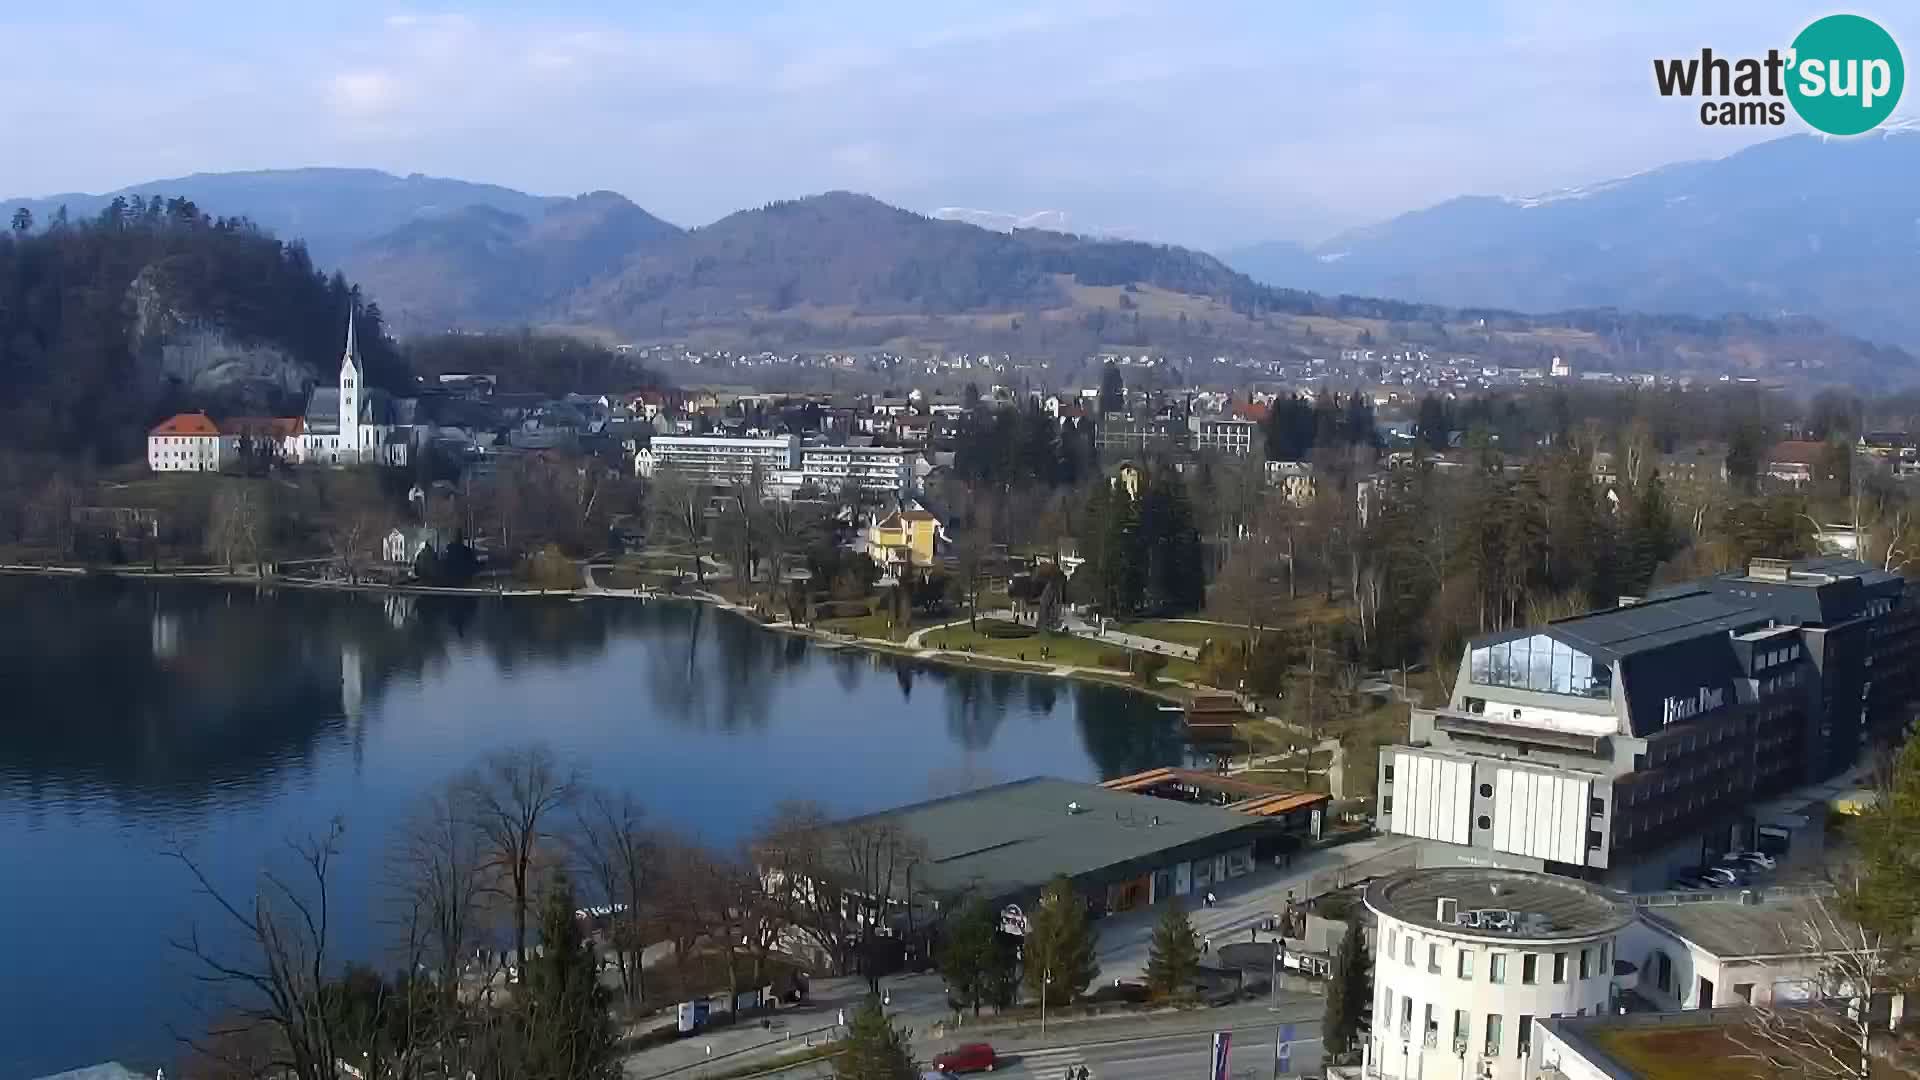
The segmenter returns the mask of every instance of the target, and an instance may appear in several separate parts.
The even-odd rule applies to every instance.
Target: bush
[[[573,561],[565,556],[556,545],[549,544],[538,552],[528,557],[523,564],[523,570],[529,582],[541,588],[572,589],[581,584],[581,576],[578,568]]]
[[[1168,660],[1164,655],[1153,653],[1147,653],[1140,656],[1135,663],[1135,671],[1142,682],[1151,685],[1155,680],[1159,672],[1167,666]]]
[[[816,606],[816,618],[824,619],[853,618],[863,617],[871,614],[871,606],[866,601],[831,600],[819,602]]]
[[[1011,623],[996,619],[980,621],[979,634],[989,638],[1003,640],[1023,639],[1035,636],[1038,632],[1036,628],[1020,624]]]
[[[1126,650],[1114,649],[1104,649],[1099,651],[1097,658],[1098,665],[1105,668],[1124,671],[1130,669],[1130,655]]]

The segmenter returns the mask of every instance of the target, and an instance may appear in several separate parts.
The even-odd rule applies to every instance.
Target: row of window
[[[1797,644],[1789,644],[1779,649],[1762,652],[1759,656],[1757,667],[1765,668],[1792,661],[1799,657],[1801,646]]]
[[[1608,964],[1609,943],[1601,942],[1596,946],[1581,947],[1576,954],[1565,950],[1548,953],[1521,952],[1521,985],[1536,985],[1539,980],[1540,959],[1544,956],[1551,956],[1551,983],[1560,984],[1567,982],[1570,963],[1574,964],[1578,980],[1610,975]],[[1402,956],[1405,966],[1417,969],[1417,937],[1411,932],[1401,936],[1396,927],[1388,927],[1385,954],[1389,956]],[[1456,977],[1469,982],[1475,978],[1476,950],[1463,946],[1454,947]],[[1504,984],[1507,980],[1511,953],[1490,950],[1487,978],[1491,984]],[[1427,942],[1426,969],[1429,974],[1441,974],[1445,971],[1444,952],[1447,946],[1439,942]]]
[[[1489,1013],[1482,1024],[1480,1054],[1488,1058],[1498,1057],[1506,1051],[1503,1014]],[[1456,1008],[1453,1012],[1452,1036],[1450,1047],[1455,1054],[1464,1057],[1470,1048],[1474,1025],[1472,1013]],[[1410,1046],[1414,1038],[1413,1023],[1414,1001],[1410,998],[1400,998],[1395,1033],[1403,1044]],[[1439,1021],[1434,1004],[1424,1005],[1423,1026],[1419,1034],[1421,1048],[1434,1049],[1439,1046]],[[1518,1036],[1512,1048],[1516,1057],[1526,1058],[1531,1050],[1532,1025],[1535,1018],[1531,1013],[1518,1016]],[[1383,998],[1384,1015],[1394,1018],[1394,994],[1387,988]],[[1588,1010],[1582,1006],[1574,1015],[1584,1017]],[[1555,1013],[1549,1018],[1556,1018],[1565,1014]]]

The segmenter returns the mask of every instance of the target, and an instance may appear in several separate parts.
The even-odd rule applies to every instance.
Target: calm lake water
[[[697,605],[609,600],[425,598],[123,582],[0,578],[0,1012],[0,1080],[32,1076],[110,1059],[148,1068],[175,1060],[174,1032],[198,1033],[206,1020],[188,959],[169,946],[194,926],[217,930],[217,913],[166,851],[184,844],[224,890],[248,897],[262,867],[286,867],[286,843],[342,818],[347,832],[335,879],[341,956],[378,957],[381,857],[395,825],[424,793],[495,749],[537,741],[584,765],[593,782],[638,793],[654,816],[718,845],[736,841],[779,800],[804,796],[851,813],[1037,774],[1095,780],[1183,759],[1175,715],[1123,689],[890,660],[853,650],[826,649]]]

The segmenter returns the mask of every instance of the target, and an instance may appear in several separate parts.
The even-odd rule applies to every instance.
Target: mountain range
[[[1851,140],[1793,136],[1758,144],[1721,159],[1675,164],[1616,180],[1528,197],[1464,196],[1339,235],[1309,248],[1280,242],[1223,252],[1225,262],[1260,281],[1328,292],[1391,296],[1417,302],[1541,313],[1588,306],[1712,316],[1734,311],[1762,316],[1809,315],[1852,333],[1911,346],[1920,345],[1920,307],[1912,303],[1920,252],[1920,133],[1898,127]]]
[[[762,348],[917,347],[922,345],[1064,358],[1135,346],[1200,357],[1241,349],[1303,360],[1345,346],[1383,345],[1534,367],[1559,354],[1584,366],[1859,380],[1920,375],[1910,356],[1846,336],[1864,331],[1884,340],[1920,341],[1920,318],[1899,304],[1915,258],[1914,231],[1920,198],[1905,182],[1920,164],[1920,139],[1876,137],[1828,144],[1809,138],[1780,139],[1718,161],[1677,165],[1611,183],[1532,199],[1461,198],[1308,248],[1269,246],[1213,256],[1188,249],[1056,232],[1063,219],[946,208],[932,218],[845,191],[774,203],[689,229],[664,221],[612,191],[552,198],[466,181],[331,168],[197,175],[134,185],[117,192],[5,201],[45,221],[63,204],[71,215],[92,214],[118,194],[184,195],[214,214],[244,216],[283,237],[304,240],[317,266],[342,268],[404,333],[526,324],[586,331],[621,340],[687,340]]]

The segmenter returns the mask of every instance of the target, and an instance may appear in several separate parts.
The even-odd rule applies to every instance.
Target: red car
[[[933,1060],[933,1067],[937,1070],[954,1074],[985,1071],[993,1071],[997,1063],[997,1057],[993,1048],[984,1042],[963,1045],[938,1055]]]

